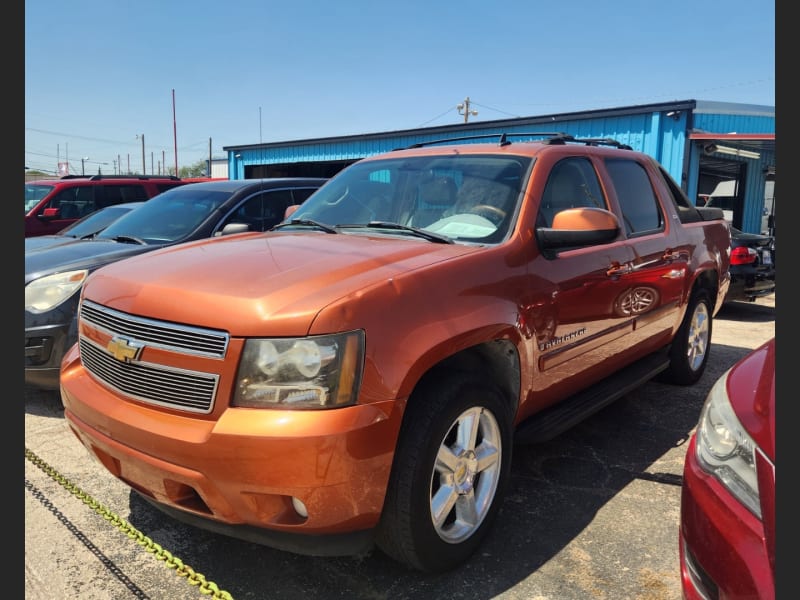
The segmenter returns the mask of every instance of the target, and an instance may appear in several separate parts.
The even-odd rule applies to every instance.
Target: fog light
[[[292,505],[295,510],[301,517],[306,518],[308,517],[307,509],[303,502],[296,497],[292,497]]]

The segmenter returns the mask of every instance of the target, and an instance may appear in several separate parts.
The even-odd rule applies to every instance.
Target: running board
[[[653,378],[669,367],[669,357],[664,350],[649,355],[592,386],[532,416],[519,425],[515,433],[515,443],[526,444],[540,443],[550,440]]]

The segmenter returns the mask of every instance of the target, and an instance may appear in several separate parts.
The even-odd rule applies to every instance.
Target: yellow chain
[[[190,585],[197,586],[201,594],[222,600],[234,600],[229,592],[219,589],[216,583],[207,580],[203,575],[195,571],[176,557],[146,536],[126,521],[102,505],[50,466],[26,447],[25,452],[26,458],[56,481],[109,522],[113,524],[129,537],[165,563],[167,567],[175,570],[178,576],[185,577]]]

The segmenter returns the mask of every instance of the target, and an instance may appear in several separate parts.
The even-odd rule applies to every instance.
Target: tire
[[[662,373],[661,380],[670,383],[681,385],[689,385],[698,381],[706,368],[711,347],[712,327],[713,323],[710,297],[708,291],[700,289],[694,292],[690,299],[684,319],[674,339],[669,352],[670,363],[668,368]]]
[[[510,473],[512,444],[512,416],[508,404],[497,389],[481,379],[466,374],[454,374],[422,385],[411,397],[401,430],[381,519],[376,532],[376,543],[384,553],[412,568],[429,573],[444,572],[462,563],[476,550],[496,517]]]

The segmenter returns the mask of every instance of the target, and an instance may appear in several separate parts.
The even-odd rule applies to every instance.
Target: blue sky
[[[775,106],[775,10],[773,2],[730,0],[673,0],[667,4],[640,0],[476,1],[288,0],[250,0],[174,2],[103,0],[25,0],[25,166],[54,172],[58,161],[69,160],[71,173],[79,173],[84,156],[86,172],[112,173],[116,161],[141,172],[143,134],[148,175],[161,161],[174,168],[176,142],[179,168],[209,158],[225,158],[224,146],[398,130],[464,122],[456,107],[468,97],[477,113],[469,122],[692,99]]]

